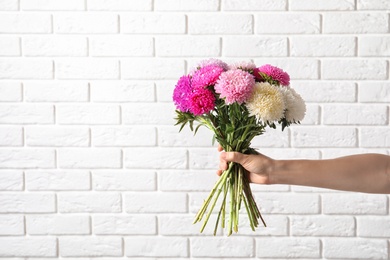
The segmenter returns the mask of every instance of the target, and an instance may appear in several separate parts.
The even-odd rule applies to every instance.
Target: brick
[[[342,36],[337,37],[331,36],[295,36],[290,38],[290,52],[291,56],[300,57],[344,57],[355,56],[356,45],[356,41],[355,37],[346,37]]]
[[[186,16],[183,14],[172,14],[150,13],[144,13],[140,14],[136,13],[129,13],[127,14],[121,14],[120,19],[120,27],[122,33],[141,34],[182,34],[186,33]]]
[[[347,216],[291,216],[291,231],[293,236],[330,236],[334,237],[353,236],[355,235],[355,221],[353,217]]]
[[[0,186],[0,190],[13,190],[11,191],[23,190],[24,186],[23,172],[21,171],[3,170],[5,171],[0,171],[0,181],[1,179]]]
[[[287,56],[287,38],[283,37],[261,37],[257,36],[253,37],[237,36],[230,36],[223,38],[223,52],[224,56],[231,57],[257,57],[261,56],[270,57],[280,57]]]
[[[98,36],[90,37],[89,43],[90,47],[89,52],[91,56],[101,57],[118,56],[124,57],[122,56],[148,57],[153,56],[154,50],[154,45],[152,37],[139,37],[120,35],[122,36],[113,36],[109,37],[103,36]]]
[[[194,137],[194,132],[191,131],[188,125],[179,132],[180,128],[179,126],[162,126],[158,127],[158,136],[159,146],[168,147],[210,147],[212,144],[213,133],[205,127],[200,127],[198,131]]]
[[[26,221],[27,233],[30,235],[81,235],[90,234],[90,220],[89,216],[75,216],[53,215],[26,215]]]
[[[99,11],[111,11],[115,10],[122,11],[151,11],[152,9],[152,0],[130,0],[132,1],[126,0],[87,0],[87,2],[88,10]]]
[[[204,233],[200,233],[200,224],[193,225],[195,215],[191,214],[192,215],[174,214],[158,214],[158,221],[159,225],[158,229],[160,234],[166,236],[194,236],[206,234],[214,234],[214,225],[211,224],[207,225],[203,232]],[[210,217],[210,222],[213,222],[216,216],[215,215]],[[217,235],[221,235],[220,229],[218,232],[217,230]]]
[[[275,11],[281,11],[286,10],[287,5],[287,1],[285,0],[250,0],[243,2],[238,2],[234,0],[222,0],[222,10],[227,11]]]
[[[360,125],[383,125],[388,124],[388,111],[387,106],[383,105],[368,105],[323,105],[323,116],[324,124],[335,125],[335,124]]]
[[[379,103],[381,102],[386,103],[390,102],[390,84],[386,82],[361,82],[360,81],[358,90],[359,96],[359,101],[362,102],[372,102]]]
[[[20,38],[18,37],[0,37],[0,56],[19,56],[21,55]],[[1,6],[1,2],[0,4]]]
[[[214,34],[253,34],[253,16],[249,14],[222,14],[188,14],[188,30],[190,34]]]
[[[327,13],[323,14],[323,33],[332,33],[351,34],[362,33],[360,34],[371,33],[387,33],[389,27],[388,22],[389,22],[387,13],[377,13],[374,15],[369,13],[349,12],[344,12],[342,13]]]
[[[92,128],[92,145],[98,147],[107,147],[118,146],[122,147],[127,146],[155,146],[157,137],[155,128],[150,126],[151,127],[141,127],[135,126],[133,127],[96,127]]]
[[[282,69],[287,72],[290,76],[292,80],[302,79],[306,80],[313,79],[319,79],[319,61],[315,59],[305,58],[297,58],[279,59],[259,58],[255,59],[255,63],[259,66],[266,64],[270,64],[278,67]]]
[[[0,20],[0,32],[3,33],[52,33],[52,22],[50,14],[34,13],[2,13]]]
[[[139,215],[129,216],[112,216],[98,215],[93,217],[93,233],[99,235],[155,235],[157,230],[156,231],[157,222],[155,216],[148,215],[144,215],[138,216]]]
[[[188,239],[183,237],[146,237],[134,237],[132,238],[125,238],[125,255],[132,258],[137,256],[148,257],[188,257]],[[169,248],[169,250],[166,249]]]
[[[225,238],[197,238],[195,237],[190,239],[191,253],[193,257],[253,257],[255,249],[254,239],[249,237],[231,237],[227,239]]]
[[[95,192],[81,193],[77,193],[74,192],[70,193],[58,193],[58,208],[59,212],[64,213],[116,213],[121,212],[121,197],[119,193],[107,192],[101,192],[97,193]]]
[[[219,164],[219,155],[215,149],[215,148],[210,149],[202,148],[198,148],[194,149],[189,150],[189,165],[190,169],[217,169]]]
[[[86,125],[93,124],[119,124],[120,120],[120,113],[119,106],[110,104],[87,104],[85,105],[59,105],[56,107],[57,121],[60,124],[81,124]]]
[[[54,110],[52,105],[41,105],[43,104],[35,105],[29,105],[25,104],[21,105],[17,104],[18,105],[6,105],[4,104],[0,106],[0,123],[5,124],[49,124],[54,122]]]
[[[363,147],[377,148],[381,147],[385,148],[390,146],[390,139],[388,135],[388,128],[387,126],[383,127],[376,126],[374,127],[366,127],[360,128],[360,146]]]
[[[139,125],[174,125],[175,123],[174,116],[175,118],[175,109],[173,103],[130,103],[122,106],[123,124]]]
[[[29,59],[13,59],[10,58],[6,59],[0,59],[0,69],[2,72],[0,76],[0,79],[52,79],[54,70],[53,66],[53,62],[51,60],[43,59],[37,59],[33,58]]]
[[[56,205],[55,204],[55,195],[51,193],[4,193],[0,195],[0,212],[5,213],[51,213],[55,212]]]
[[[55,11],[59,10],[68,11],[77,11],[84,10],[84,2],[79,0],[56,1],[46,0],[21,0],[20,6],[21,5],[21,10],[36,11],[47,11],[51,10]]]
[[[32,126],[25,129],[25,138],[27,146],[53,146],[57,147],[70,146],[89,146],[89,129],[85,127],[75,127],[77,128],[72,127],[52,126],[45,127],[41,126]]]
[[[93,171],[92,174],[93,190],[107,190],[138,191],[150,191],[155,190],[157,185],[156,180],[155,172],[151,171],[116,171],[110,170],[108,171],[102,170],[98,171]]]
[[[288,13],[272,14],[265,13],[256,16],[255,22],[256,30],[256,34],[316,34],[320,33],[320,15],[313,13]]]
[[[388,37],[381,35],[383,36],[363,36],[359,37],[359,56],[378,56],[376,57],[390,56],[390,37]]]
[[[266,223],[267,227],[264,227],[260,220],[259,226],[254,232],[250,226],[250,223],[245,211],[240,215],[238,231],[237,235],[242,235],[255,237],[264,236],[288,236],[289,225],[289,221],[287,216],[270,215],[266,215],[262,214],[262,216]],[[227,235],[227,230],[224,230],[224,235]]]
[[[292,132],[292,143],[294,147],[355,147],[357,144],[357,133],[355,128],[345,127],[342,128],[338,127],[328,127],[324,128],[316,127],[296,127]]]
[[[328,214],[349,214],[360,215],[375,214],[380,215],[387,214],[387,197],[383,195],[363,194],[326,194],[322,195],[322,199],[323,213]]]
[[[157,11],[191,11],[189,12],[198,11],[218,11],[219,7],[219,1],[217,0],[162,0],[155,0],[154,3],[154,10]]]
[[[23,52],[24,56],[62,56],[87,56],[87,41],[86,37],[70,36],[54,36],[52,35],[48,36],[27,36],[22,39],[22,44]]]
[[[3,235],[14,235],[12,236],[19,235],[24,235],[25,226],[24,223],[24,217],[21,215],[4,215],[0,216],[0,234]]]
[[[361,216],[357,217],[357,236],[362,237],[371,237],[375,238],[380,237],[386,238],[389,237],[390,233],[390,228],[387,216]]]
[[[179,193],[157,192],[130,192],[124,194],[124,203],[125,211],[129,213],[183,213],[187,211],[187,197],[185,193]]]
[[[338,259],[342,258],[347,259],[388,259],[388,246],[386,240],[378,240],[355,238],[334,238],[330,239],[323,239],[323,252],[325,258],[330,259]],[[346,248],[353,248],[353,250],[346,250]]]
[[[162,36],[156,38],[156,54],[160,57],[203,57],[208,56],[212,57],[221,55],[221,41],[219,37],[211,36]]]
[[[91,100],[98,102],[151,102],[155,101],[155,94],[154,85],[152,82],[132,81],[102,81],[98,82],[91,82]]]
[[[186,168],[187,164],[187,149],[158,148],[160,149],[152,148],[131,148],[129,149],[124,149],[124,164],[126,168],[147,169],[182,169]]]
[[[71,59],[63,59],[56,61],[56,72],[56,78],[61,79],[119,79],[119,62],[116,60],[111,60],[95,58],[89,59],[78,59],[75,58]]]
[[[0,0],[0,10],[5,11],[15,11],[19,10],[19,1],[17,0]]]
[[[59,252],[60,256],[65,257],[97,257],[108,256],[117,257],[123,255],[122,242],[122,237],[83,237],[75,237],[63,237],[59,238]]]
[[[257,251],[257,257],[262,258],[280,258],[284,259],[289,258],[309,258],[311,259],[316,258],[320,258],[320,240],[313,238],[304,238],[287,237],[283,238],[260,238],[256,239]]]
[[[355,1],[353,0],[322,0],[314,2],[309,0],[293,0],[289,2],[289,10],[310,11],[308,10],[329,11],[355,10]]]
[[[56,81],[51,81],[49,82],[26,82],[23,84],[24,88],[24,97],[26,101],[31,102],[83,102],[88,101],[88,83],[75,81],[70,82]]]
[[[323,60],[322,63],[322,79],[340,79],[365,80],[370,79],[381,80],[387,79],[387,62],[383,60]]]
[[[306,102],[334,103],[335,102],[356,102],[357,98],[357,85],[353,82],[345,82],[337,81],[333,82],[317,81],[300,81],[298,82],[294,81],[291,85],[302,97]],[[361,97],[360,93],[359,95],[360,99]]]
[[[341,148],[343,149],[337,148],[339,149],[322,149],[322,159],[328,159],[340,157],[345,156],[360,154],[373,153],[388,154],[386,150],[377,148],[375,149],[351,148]]]
[[[12,127],[8,126],[6,127],[0,127],[0,146],[23,146],[23,129],[20,127]]]
[[[301,122],[302,125],[319,125],[321,121],[321,117],[320,106],[316,105],[308,104],[306,106],[306,110],[304,119]]]
[[[69,171],[47,170],[35,170],[33,171],[26,171],[25,174],[26,189],[30,191],[43,190],[41,191],[50,190],[60,191],[77,190],[90,190],[90,176],[88,171]]]
[[[281,129],[274,129],[270,128],[266,130],[266,132],[254,138],[251,142],[250,148],[251,147],[257,149],[278,148],[285,148],[290,147],[290,130],[288,129],[283,130],[285,131],[281,131]]]
[[[165,80],[163,81],[159,81],[155,83],[156,87],[156,91],[157,101],[162,102],[172,102],[173,91],[177,82],[177,80]]]
[[[209,191],[213,186],[217,179],[216,175],[214,173],[210,173],[210,171],[159,171],[158,175],[159,179],[159,189],[163,191]]]
[[[22,99],[22,87],[21,83],[9,81],[4,81],[0,82],[0,101],[3,102],[14,102],[21,101]]]
[[[110,148],[98,148],[100,149],[92,148],[79,148],[67,149],[66,148],[58,150],[58,160],[60,168],[120,168],[122,163],[121,160],[122,155],[120,149]]]
[[[256,193],[254,196],[261,212],[265,214],[270,214],[268,213],[277,214],[316,214],[320,212],[320,197],[316,194],[309,194],[287,193]]]
[[[55,151],[51,149],[37,149],[21,148],[19,149],[16,148],[12,149],[0,149],[0,168],[51,168],[55,167]]]
[[[118,15],[111,13],[59,13],[54,15],[54,32],[58,33],[67,34],[103,34],[101,33],[111,34],[118,33],[119,28],[119,24]]]
[[[183,60],[176,59],[146,58],[141,59],[137,58],[130,59],[123,59],[121,62],[121,74],[122,78],[127,79],[138,79],[157,80],[161,80],[172,79],[177,80],[180,76],[184,74],[185,65]],[[149,69],[153,67],[153,70]]]
[[[375,1],[365,0],[357,0],[357,9],[360,10],[385,10],[390,8],[390,2],[389,2],[386,0],[379,0]]]
[[[38,238],[28,237],[22,237],[18,238],[14,237],[2,237],[0,240],[0,256],[5,257],[24,257],[22,256],[31,257],[55,257],[57,254],[57,242],[55,237],[42,237]]]

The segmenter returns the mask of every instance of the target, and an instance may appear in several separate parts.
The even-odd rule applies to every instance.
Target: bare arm
[[[251,182],[261,184],[283,184],[309,186],[339,190],[372,193],[381,193],[386,194],[390,193],[390,156],[378,154],[369,154],[355,155],[326,160],[275,160],[263,155],[246,155],[234,152],[221,153],[221,160],[219,174],[227,167],[227,161],[233,161],[242,164],[249,172],[248,176]]]

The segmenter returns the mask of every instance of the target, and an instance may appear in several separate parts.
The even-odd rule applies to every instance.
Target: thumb
[[[247,158],[247,155],[237,152],[223,152],[225,153],[221,153],[221,159],[222,159],[229,162],[235,162],[240,164],[244,164]]]

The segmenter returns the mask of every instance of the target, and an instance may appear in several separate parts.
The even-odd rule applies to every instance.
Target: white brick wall
[[[201,128],[196,137],[186,128],[180,134],[174,124],[174,107],[171,100],[172,92],[177,79],[203,58],[214,57],[228,61],[252,60],[257,64],[273,63],[290,73],[293,85],[307,102],[308,112],[302,124],[283,131],[271,131],[253,141],[253,146],[273,158],[301,158],[316,159],[371,152],[389,154],[390,150],[390,35],[390,1],[385,0],[37,0],[0,0],[0,259],[46,259],[161,259],[389,259],[389,197],[385,195],[360,194],[296,186],[253,186],[254,194],[269,227],[252,232],[248,226],[248,219],[243,215],[239,234],[228,238],[225,232],[218,231],[217,237],[212,237],[213,227],[208,225],[204,234],[199,234],[200,225],[191,225],[194,215],[217,178],[218,153],[211,143],[211,132]]]

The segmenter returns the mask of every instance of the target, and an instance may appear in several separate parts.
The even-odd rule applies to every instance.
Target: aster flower
[[[229,64],[229,69],[239,69],[247,71],[253,71],[256,67],[256,66],[253,62],[249,61],[244,61],[240,62],[236,62],[230,65]]]
[[[189,100],[189,111],[195,115],[202,115],[208,113],[215,108],[215,97],[213,93],[209,90],[204,88],[199,88],[194,90],[194,92],[190,95]]]
[[[189,96],[190,96],[192,92],[191,79],[190,77],[185,75],[180,78],[177,83],[174,90],[173,95],[173,100],[175,104],[177,109],[182,112],[188,112],[189,108]]]
[[[304,101],[300,95],[292,88],[283,88],[282,87],[281,92],[283,95],[284,101],[286,105],[285,117],[288,122],[298,122],[302,121],[305,115],[306,110],[306,106]]]
[[[262,74],[261,76],[262,73],[268,76],[273,80],[278,82],[282,85],[284,86],[288,86],[290,82],[290,76],[280,68],[267,64],[255,69],[254,70],[254,74],[256,78],[260,80],[264,80]]]
[[[215,65],[209,65],[204,67],[203,67],[196,71],[194,73],[192,77],[192,86],[193,88],[206,87],[215,84],[221,74],[224,70],[220,67]]]
[[[192,68],[189,74],[192,75],[199,69],[204,67],[212,65],[213,66],[218,66],[222,68],[225,71],[229,69],[229,66],[224,62],[218,59],[210,58],[211,59],[202,60],[194,67],[196,68]]]
[[[247,101],[246,106],[251,116],[256,116],[257,119],[266,122],[272,122],[277,121],[283,118],[285,107],[284,98],[282,93],[280,91],[278,86],[272,85],[266,82],[255,83],[255,87],[253,92],[251,98]]]
[[[230,70],[222,73],[219,78],[214,88],[215,88],[216,93],[220,94],[220,98],[225,98],[225,104],[231,104],[235,102],[240,104],[244,103],[251,95],[253,88],[255,84],[254,76],[247,72],[239,69],[233,69],[235,70]]]

